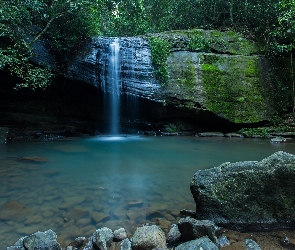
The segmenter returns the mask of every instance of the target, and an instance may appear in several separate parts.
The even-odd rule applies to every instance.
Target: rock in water
[[[250,161],[231,163],[225,163],[217,167],[196,172],[192,179],[190,188],[196,204],[196,213],[198,219],[207,219],[212,221],[219,225],[228,226],[234,228],[248,230],[254,229],[256,230],[274,227],[288,226],[292,227],[295,226],[295,155],[290,154],[280,151],[260,161]]]
[[[181,234],[181,237],[183,241],[187,241],[194,240],[201,237],[205,236],[209,237],[210,240],[216,244],[218,243],[218,240],[216,236],[216,231],[220,229],[212,222],[208,220],[198,220],[188,217],[184,218],[182,218],[178,223],[178,227]]]
[[[176,247],[175,250],[218,250],[218,247],[207,237],[203,237],[201,238],[183,243]]]
[[[0,220],[22,221],[24,221],[29,214],[30,212],[30,210],[26,207],[14,200],[7,203],[0,207]]]
[[[253,240],[251,239],[246,239],[244,242],[245,247],[246,245],[246,250],[261,250],[260,246]]]
[[[131,241],[129,239],[125,239],[121,242],[120,246],[120,250],[131,250],[132,249],[131,246]]]
[[[125,229],[124,228],[120,228],[120,229],[114,231],[114,241],[117,242],[122,241],[127,238],[127,233]]]
[[[160,227],[156,226],[157,225],[153,225],[151,226],[146,226],[138,227],[134,234],[132,238],[132,249],[135,250],[149,250],[155,248],[166,248],[166,241],[165,234]]]
[[[29,236],[21,238],[12,246],[7,248],[7,250],[57,250],[61,250],[61,246],[59,244],[56,240],[57,236],[55,232],[50,229],[48,231],[42,232],[37,232]]]
[[[92,240],[95,247],[95,249],[103,250],[107,250],[111,245],[113,241],[113,237],[114,237],[112,230],[106,227],[99,229],[94,232]]]
[[[174,224],[171,227],[171,228],[168,234],[167,233],[166,242],[169,243],[167,244],[172,246],[174,244],[178,243],[181,239],[181,234],[178,228],[178,225]]]

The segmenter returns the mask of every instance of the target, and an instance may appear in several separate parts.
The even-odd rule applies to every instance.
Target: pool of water
[[[267,140],[258,139],[224,138],[170,137],[159,137],[125,136],[111,137],[106,136],[88,138],[72,139],[49,142],[40,142],[12,143],[0,148],[0,246],[8,246],[14,244],[18,238],[35,232],[51,229],[57,233],[59,242],[66,244],[79,236],[89,237],[97,228],[106,226],[114,230],[124,226],[132,234],[136,227],[147,222],[159,224],[163,229],[168,230],[170,223],[178,222],[178,214],[181,209],[194,209],[194,203],[189,187],[192,176],[198,170],[217,166],[224,162],[233,162],[247,160],[260,160],[277,151],[283,151],[295,154],[295,143],[272,144]]]

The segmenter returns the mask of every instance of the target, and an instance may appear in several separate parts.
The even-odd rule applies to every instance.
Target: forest
[[[29,87],[33,89],[47,87],[54,75],[62,72],[62,66],[54,73],[45,67],[33,65],[29,60],[32,55],[32,46],[36,41],[41,39],[48,42],[52,53],[62,61],[63,56],[85,39],[95,36],[133,36],[162,31],[200,28],[204,29],[233,30],[238,31],[248,38],[261,41],[265,44],[267,56],[293,56],[295,32],[295,0],[246,0],[242,1],[234,0],[135,0],[127,1],[117,0],[1,0],[0,9],[0,69],[6,68],[14,75],[24,80],[15,87]]]

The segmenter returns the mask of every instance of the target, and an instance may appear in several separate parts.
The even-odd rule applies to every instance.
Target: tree
[[[295,112],[295,85],[294,74],[293,55],[293,51],[295,48],[295,0],[283,0],[279,2],[279,9],[280,11],[278,17],[278,25],[272,32],[274,40],[273,42],[276,52],[277,50],[280,54],[284,53],[288,53],[290,57],[290,75],[292,83],[293,93],[293,112]]]
[[[78,1],[72,0],[1,0],[0,11],[0,69],[7,68],[14,75],[22,79],[22,83],[15,87],[28,87],[35,89],[39,87],[44,88],[49,84],[53,75],[49,68],[37,66],[30,62],[32,55],[32,47],[34,43],[40,39],[47,40],[55,54],[61,54],[73,47],[78,41],[86,37],[99,33],[99,24],[97,24],[99,10],[100,0],[95,0],[91,1],[85,0]],[[35,25],[39,29],[32,29]],[[26,39],[29,37],[34,37],[31,39]]]

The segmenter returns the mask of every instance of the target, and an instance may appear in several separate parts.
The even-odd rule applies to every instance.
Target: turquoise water
[[[156,137],[124,136],[122,137],[98,137],[64,140],[49,142],[40,142],[12,143],[0,148],[0,246],[8,246],[14,244],[18,238],[32,233],[39,230],[46,230],[50,228],[57,233],[59,242],[66,244],[79,236],[89,237],[97,228],[106,226],[114,230],[124,226],[132,234],[136,227],[143,223],[150,222],[158,224],[168,230],[170,224],[179,221],[178,212],[183,208],[194,209],[194,203],[189,187],[192,176],[198,170],[217,166],[224,162],[233,162],[247,160],[260,160],[277,151],[283,151],[295,154],[295,143],[271,144],[268,140],[256,139],[226,138],[168,137]]]

